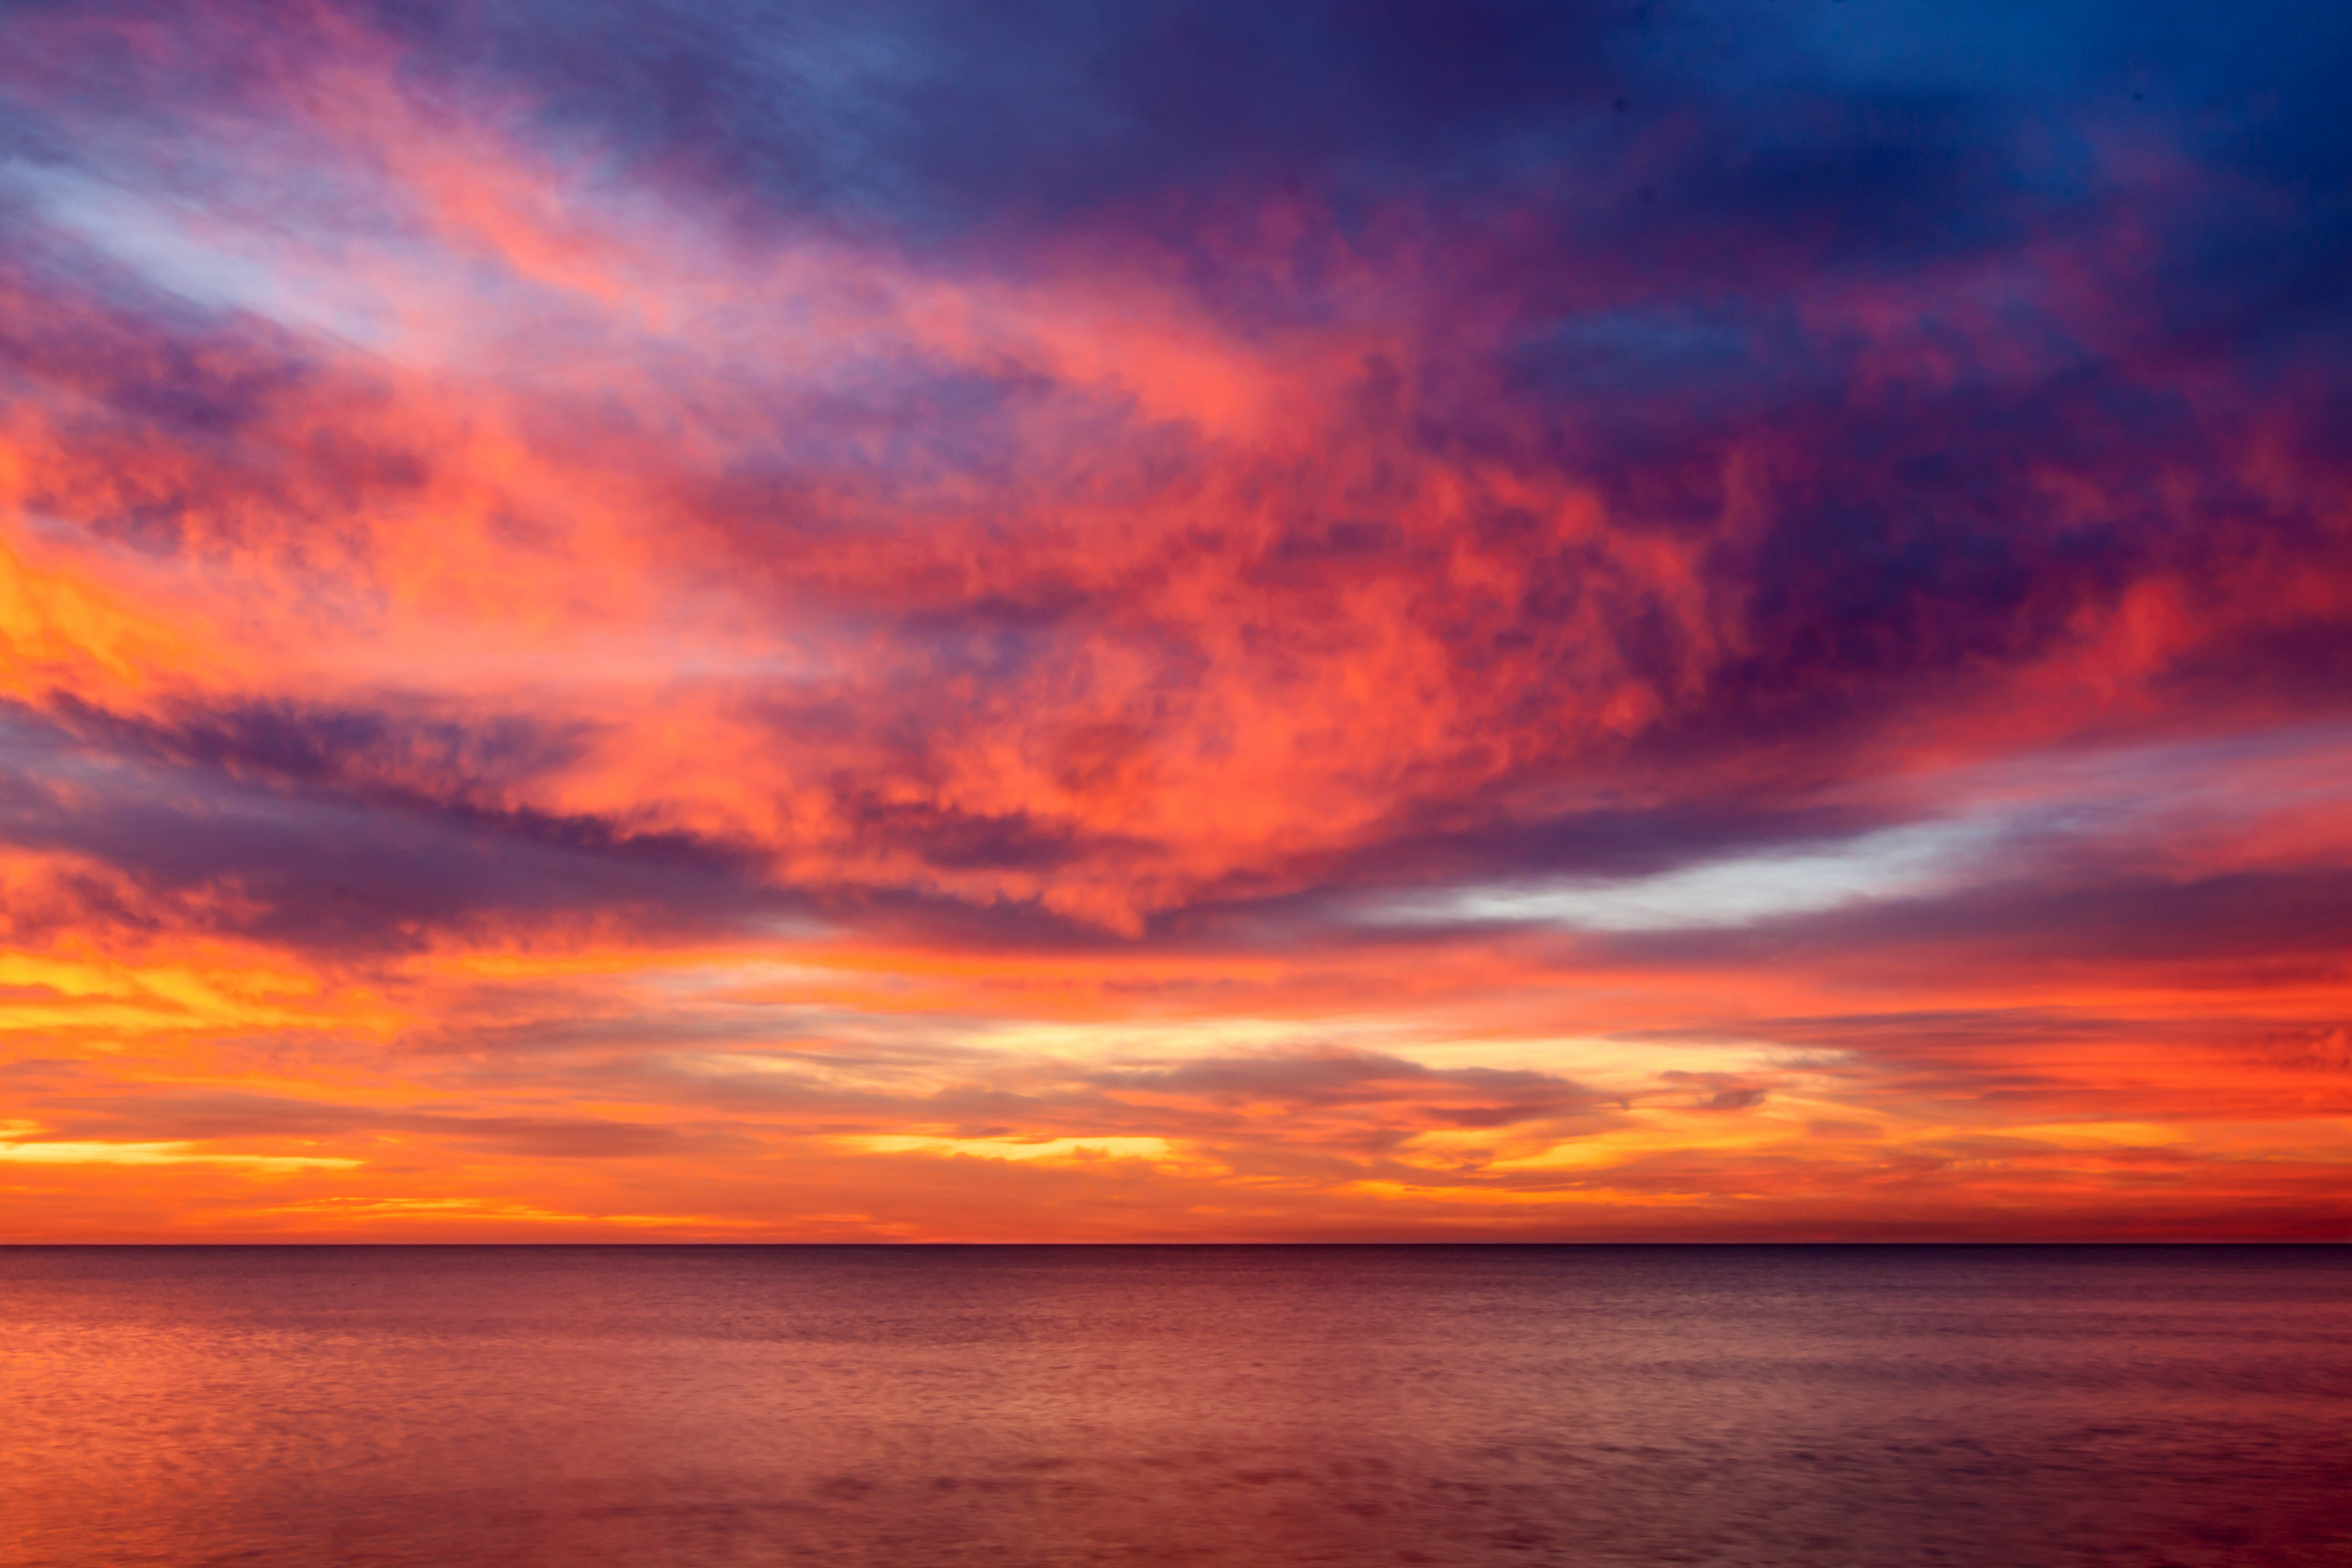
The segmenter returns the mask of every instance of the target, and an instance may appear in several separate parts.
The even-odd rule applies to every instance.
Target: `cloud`
[[[1654,931],[1747,925],[1783,916],[1810,914],[1858,903],[1931,894],[1981,844],[1982,833],[1940,824],[1885,830],[1831,847],[1713,861],[1616,883],[1587,880],[1515,886],[1459,888],[1421,900],[1402,900],[1374,910],[1371,918],[1410,923],[1546,922],[1592,931]]]
[[[186,1204],[58,1164],[40,1212],[273,1226],[583,1225],[936,1234],[1368,1235],[1690,1222],[1738,1234],[1961,1234],[1979,1209],[2030,1231],[2323,1226],[2343,969],[2352,603],[2342,23],[2307,8],[1927,12],[1680,5],[1034,5],[987,23],[930,0],[772,8],[628,0],[181,8],[111,1],[14,9],[0,117],[0,1060],[69,1064],[96,1088],[41,1088],[37,1145],[185,1150]]]

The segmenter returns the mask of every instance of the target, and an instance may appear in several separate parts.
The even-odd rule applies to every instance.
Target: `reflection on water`
[[[370,1248],[0,1249],[0,1562],[12,1565],[672,1564],[2352,1564],[2352,1255],[2342,1249],[1412,1248]]]

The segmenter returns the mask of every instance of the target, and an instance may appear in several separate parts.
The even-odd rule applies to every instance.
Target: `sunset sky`
[[[2352,1238],[2352,10],[2326,5],[1680,0],[1632,4],[517,0],[368,5],[7,1],[0,22],[0,1240],[1220,1240]]]

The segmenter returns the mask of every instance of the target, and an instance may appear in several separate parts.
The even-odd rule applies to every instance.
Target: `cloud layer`
[[[14,1237],[2343,1237],[2352,1058],[2352,313],[2343,284],[2352,134],[2336,103],[2352,27],[2306,8],[1616,5],[12,5],[0,111],[0,1222]]]

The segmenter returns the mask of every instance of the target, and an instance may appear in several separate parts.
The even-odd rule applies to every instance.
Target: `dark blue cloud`
[[[17,939],[87,922],[133,930],[215,930],[353,956],[415,948],[448,931],[494,931],[506,921],[596,917],[666,931],[718,931],[806,913],[807,900],[766,887],[751,858],[739,847],[582,816],[567,817],[469,799],[491,771],[470,766],[498,752],[544,757],[513,731],[478,740],[446,726],[427,726],[425,744],[452,766],[448,793],[436,793],[429,773],[384,780],[352,769],[355,761],[385,745],[412,757],[399,721],[384,714],[194,713],[168,727],[81,710],[67,731],[21,710],[0,724],[0,838],[23,848],[75,855],[120,876],[74,872],[48,900],[28,894],[6,911]]]

